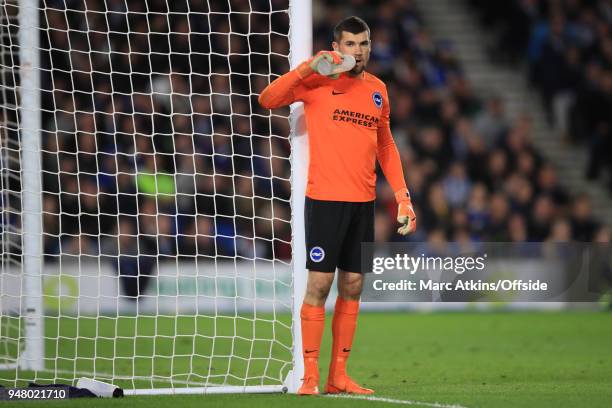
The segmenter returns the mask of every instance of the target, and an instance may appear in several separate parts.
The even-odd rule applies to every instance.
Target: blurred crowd
[[[493,2],[482,0],[469,0],[478,11],[484,24],[498,32],[497,42],[492,47],[498,51],[493,55],[505,62],[515,63],[527,60],[531,79],[539,90],[550,121],[564,140],[584,144],[589,148],[590,157],[585,176],[590,179],[598,179],[603,171],[612,194],[612,113],[612,0],[516,0],[501,2]]]
[[[532,145],[532,124],[528,112],[512,119],[506,115],[503,99],[496,95],[477,96],[463,73],[451,41],[433,41],[411,1],[396,0],[382,3],[354,0],[350,2],[326,2],[327,7],[320,6],[315,28],[317,35],[315,49],[323,49],[330,40],[328,27],[347,13],[359,13],[365,17],[372,30],[373,52],[368,70],[386,82],[390,94],[392,131],[401,154],[409,189],[416,207],[419,229],[409,240],[500,241],[576,241],[609,240],[610,230],[593,219],[591,201],[587,195],[572,196],[560,186],[556,169]],[[395,203],[384,178],[380,175],[376,225],[377,241],[400,240],[395,232]]]
[[[111,256],[124,274],[133,275],[152,267],[156,259],[190,257],[289,260],[291,255],[290,171],[287,108],[271,112],[258,106],[257,96],[270,81],[288,70],[288,0],[255,0],[232,3],[231,14],[227,2],[208,2],[152,0],[148,2],[48,0],[42,16],[41,44],[43,132],[44,250],[49,260],[60,255]],[[349,13],[364,17],[372,29],[373,50],[368,70],[386,82],[390,94],[392,130],[403,160],[407,181],[417,212],[419,229],[409,240],[504,241],[609,241],[610,230],[594,220],[588,195],[571,196],[559,184],[556,169],[532,147],[532,123],[528,114],[508,119],[502,99],[495,95],[479,97],[464,76],[451,42],[433,42],[411,1],[314,1],[314,51],[330,48],[332,27]],[[403,239],[395,233],[397,208],[389,186],[380,173],[376,217],[376,241],[393,241]],[[600,67],[595,78],[604,82],[604,69]]]
[[[270,81],[269,72],[278,75],[288,70],[288,30],[287,1],[254,1],[233,5],[230,13],[227,2],[194,2],[155,0],[147,2],[60,0],[46,2],[41,40],[43,76],[43,170],[44,249],[49,259],[57,255],[118,255],[118,267],[128,274],[150,269],[154,257],[172,259],[179,257],[290,259],[290,176],[287,115],[271,113],[258,107],[257,96]]]

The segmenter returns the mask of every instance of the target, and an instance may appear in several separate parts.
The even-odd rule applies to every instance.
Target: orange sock
[[[329,378],[330,380],[338,376],[346,375],[346,361],[349,356],[357,323],[357,319],[359,308],[359,301],[345,300],[338,296],[336,301],[332,325],[332,333],[333,337],[332,354],[329,371]]]
[[[305,369],[304,378],[312,376],[319,378],[318,361],[320,348],[325,322],[325,310],[324,306],[315,306],[303,303],[301,310],[302,345]]]

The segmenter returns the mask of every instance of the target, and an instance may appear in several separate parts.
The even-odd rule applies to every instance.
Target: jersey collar
[[[340,74],[339,78],[353,79],[357,80],[361,80],[365,79],[365,72],[367,71],[363,70],[358,76],[352,76],[350,75],[346,72]]]

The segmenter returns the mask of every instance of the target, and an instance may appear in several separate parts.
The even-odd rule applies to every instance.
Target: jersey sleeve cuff
[[[410,193],[409,192],[407,188],[402,188],[394,193],[395,197],[397,203],[399,203],[407,201],[411,201]]]
[[[306,61],[300,64],[295,70],[295,71],[300,79],[303,79],[312,74],[314,71]]]

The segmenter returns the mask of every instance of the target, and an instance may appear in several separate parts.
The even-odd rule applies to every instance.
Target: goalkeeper
[[[370,30],[366,23],[358,17],[348,17],[334,27],[333,51],[323,51],[271,83],[259,96],[259,104],[268,109],[282,107],[297,101],[303,101],[309,138],[309,166],[305,205],[305,226],[308,278],[306,292],[301,310],[302,346],[305,368],[304,381],[298,393],[303,395],[318,394],[319,373],[318,360],[325,318],[324,305],[338,267],[338,292],[332,324],[333,341],[331,362],[325,392],[332,393],[373,394],[372,390],[360,386],[346,374],[346,365],[352,346],[363,283],[363,271],[361,267],[361,243],[374,241],[374,208],[376,176],[375,167],[377,158],[387,180],[393,189],[398,206],[399,234],[410,234],[416,227],[415,216],[405,182],[399,154],[390,131],[390,109],[386,86],[382,81],[365,71],[371,51]]]

